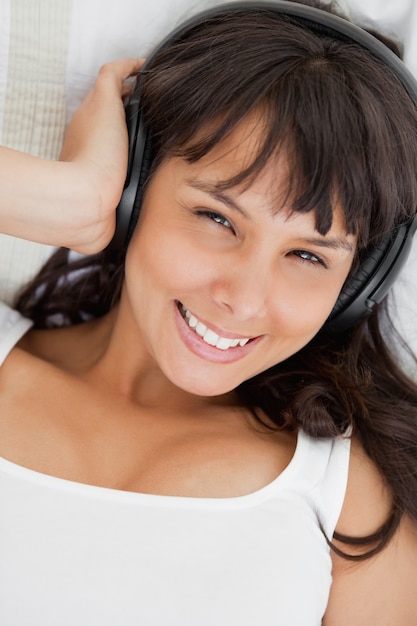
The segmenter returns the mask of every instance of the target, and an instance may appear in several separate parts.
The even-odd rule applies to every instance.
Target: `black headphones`
[[[384,298],[401,270],[411,250],[412,239],[417,227],[417,214],[413,220],[402,225],[383,239],[378,245],[368,251],[357,272],[346,282],[325,327],[333,332],[343,332],[368,315],[374,306]],[[290,17],[317,34],[328,35],[336,39],[357,43],[381,60],[395,73],[417,106],[417,82],[401,60],[385,45],[378,39],[349,21],[322,10],[294,2],[277,0],[254,2],[235,2],[221,5],[198,14],[170,33],[150,56],[143,70],[158,52],[179,38],[192,26],[202,20],[227,12],[264,9]],[[150,142],[141,111],[139,89],[135,91],[126,106],[126,115],[129,138],[129,148],[128,171],[124,189],[116,214],[116,232],[108,248],[111,254],[125,247],[136,224],[140,209],[143,187],[150,168]]]

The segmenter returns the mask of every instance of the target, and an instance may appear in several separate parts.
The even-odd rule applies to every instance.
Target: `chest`
[[[223,497],[244,495],[262,487],[282,472],[292,459],[296,439],[291,435],[266,432],[249,425],[244,414],[231,407],[201,407],[200,411],[180,411],[171,406],[157,407],[141,407],[100,387],[88,383],[40,361],[35,364],[27,355],[15,352],[1,373],[0,384],[0,456],[21,465],[46,474],[86,484],[146,493],[203,497]]]

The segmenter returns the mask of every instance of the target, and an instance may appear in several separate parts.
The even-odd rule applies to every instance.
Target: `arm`
[[[115,222],[115,210],[123,188],[127,164],[127,134],[122,96],[125,90],[124,80],[139,71],[142,63],[137,60],[122,60],[106,65],[101,69],[95,85],[73,117],[68,127],[61,155],[59,161],[48,161],[0,146],[0,182],[2,191],[0,198],[0,232],[43,243],[72,248],[83,253],[93,253],[105,247],[113,234]]]
[[[376,556],[361,562],[351,562],[333,554],[333,582],[327,611],[323,622],[323,626],[415,626],[417,622],[417,524],[404,516],[396,533],[387,546]],[[347,494],[338,526],[338,532],[353,535],[366,535],[375,531],[388,517],[391,506],[391,496],[378,471],[357,442],[353,442]],[[349,546],[342,545],[338,546],[348,552],[354,552]]]

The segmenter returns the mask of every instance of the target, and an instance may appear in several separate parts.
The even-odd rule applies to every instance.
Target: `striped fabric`
[[[59,153],[65,126],[65,79],[71,10],[71,0],[1,0],[0,5],[0,143],[41,157],[56,158]],[[49,247],[0,235],[0,299],[9,303],[18,287],[36,273],[50,251]]]

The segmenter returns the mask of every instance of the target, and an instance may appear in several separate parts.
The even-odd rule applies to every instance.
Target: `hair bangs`
[[[190,30],[181,39],[160,52],[146,70],[143,87],[143,110],[155,144],[156,164],[168,156],[179,156],[196,162],[217,146],[254,112],[262,112],[260,122],[263,133],[251,163],[236,176],[223,182],[225,187],[252,181],[271,159],[277,159],[284,149],[290,164],[285,190],[280,190],[290,210],[300,212],[315,211],[317,231],[324,234],[331,228],[333,213],[336,208],[343,210],[347,233],[357,235],[360,249],[376,243],[399,224],[405,222],[414,214],[417,203],[417,183],[412,164],[417,161],[416,111],[402,84],[384,64],[357,45],[319,35],[273,12],[253,11],[220,16]],[[241,37],[235,38],[238,24]]]
[[[334,209],[341,208],[344,213],[347,233],[358,235],[365,246],[369,235],[369,219],[365,218],[370,215],[369,180],[364,153],[363,126],[360,117],[352,107],[352,97],[347,97],[348,87],[338,74],[329,72],[328,63],[325,59],[315,59],[311,62],[300,63],[275,81],[263,97],[250,106],[238,98],[215,123],[211,121],[189,141],[190,124],[187,133],[183,138],[177,137],[177,145],[171,147],[169,155],[182,157],[193,163],[207,155],[229,135],[256,109],[259,121],[258,148],[249,165],[231,178],[225,180],[218,186],[225,189],[245,183],[249,186],[266,165],[274,161],[281,167],[283,153],[288,161],[286,188],[279,190],[279,206],[284,206],[291,212],[315,212],[317,232],[324,235],[331,229]]]

